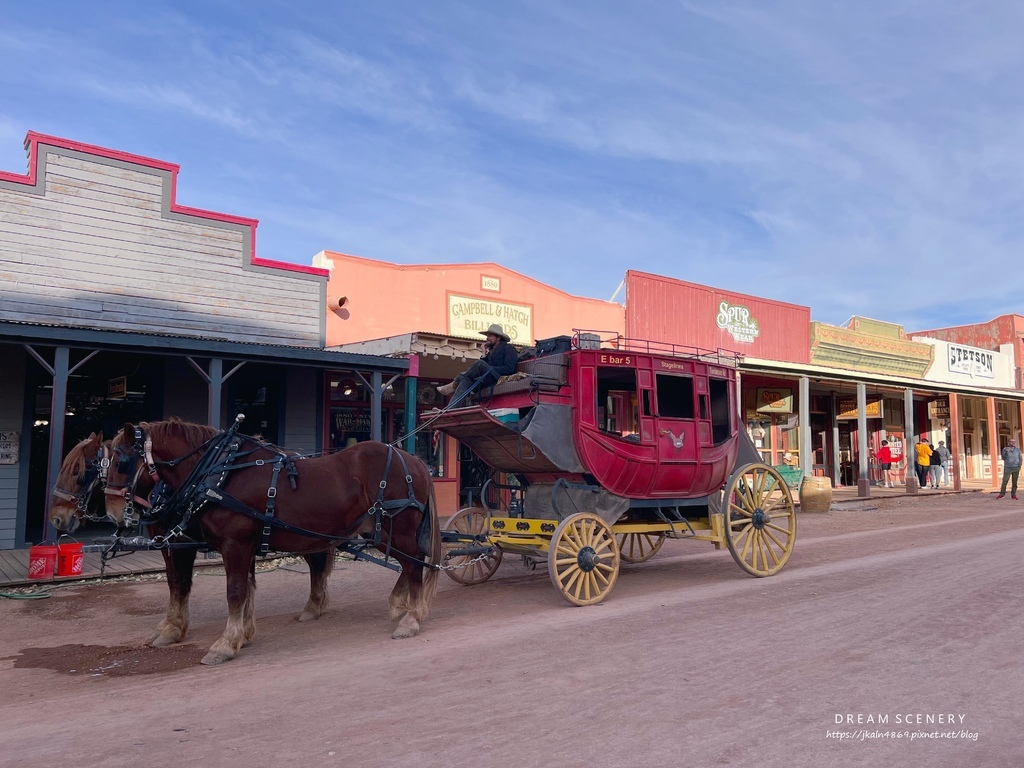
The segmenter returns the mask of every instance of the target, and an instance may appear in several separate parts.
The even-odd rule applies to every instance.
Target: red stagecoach
[[[569,602],[580,605],[600,602],[614,586],[621,560],[632,563],[650,559],[667,538],[709,541],[719,548],[728,547],[739,566],[755,576],[768,576],[780,570],[791,554],[795,536],[795,515],[790,488],[775,469],[763,463],[738,420],[735,354],[577,331],[575,335],[538,343],[538,357],[520,362],[516,373],[479,394],[473,404],[448,409],[433,418],[432,425],[466,444],[506,482],[494,482],[479,495],[480,503],[460,510],[447,524],[450,563],[460,567],[447,573],[464,584],[482,583],[496,571],[504,552],[518,553],[533,561],[546,560],[552,583]],[[474,537],[481,546],[465,547],[467,537]],[[499,506],[487,504],[488,496],[501,498]]]

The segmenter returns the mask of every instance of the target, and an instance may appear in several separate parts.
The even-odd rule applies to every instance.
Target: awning
[[[985,397],[994,397],[1011,400],[1024,401],[1024,391],[978,386],[961,385],[943,382],[924,381],[919,379],[881,374],[817,365],[767,360],[750,357],[743,357],[739,369],[741,373],[762,373],[771,375],[790,374],[822,380],[885,385],[894,387],[938,394],[954,393]]]

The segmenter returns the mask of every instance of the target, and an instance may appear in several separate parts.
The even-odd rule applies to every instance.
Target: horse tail
[[[429,550],[425,559],[433,565],[440,565],[442,561],[441,533],[438,515],[434,484],[431,478],[426,513],[430,529]],[[437,591],[439,571],[435,568],[426,568],[423,576],[421,589],[422,601],[422,618],[426,619]]]

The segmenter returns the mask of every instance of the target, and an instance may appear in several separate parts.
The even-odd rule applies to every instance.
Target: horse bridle
[[[93,521],[101,520],[105,518],[90,514],[88,510],[89,499],[98,484],[105,488],[107,475],[110,463],[110,448],[107,440],[100,443],[100,449],[92,459],[86,460],[86,472],[77,478],[78,492],[56,487],[51,492],[53,496],[74,504],[78,517]]]

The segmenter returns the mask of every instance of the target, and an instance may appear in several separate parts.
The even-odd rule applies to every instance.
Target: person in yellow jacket
[[[919,481],[919,487],[923,488],[927,487],[927,482],[929,471],[931,455],[933,451],[928,442],[920,437],[918,442],[915,446],[916,456],[916,471]]]

